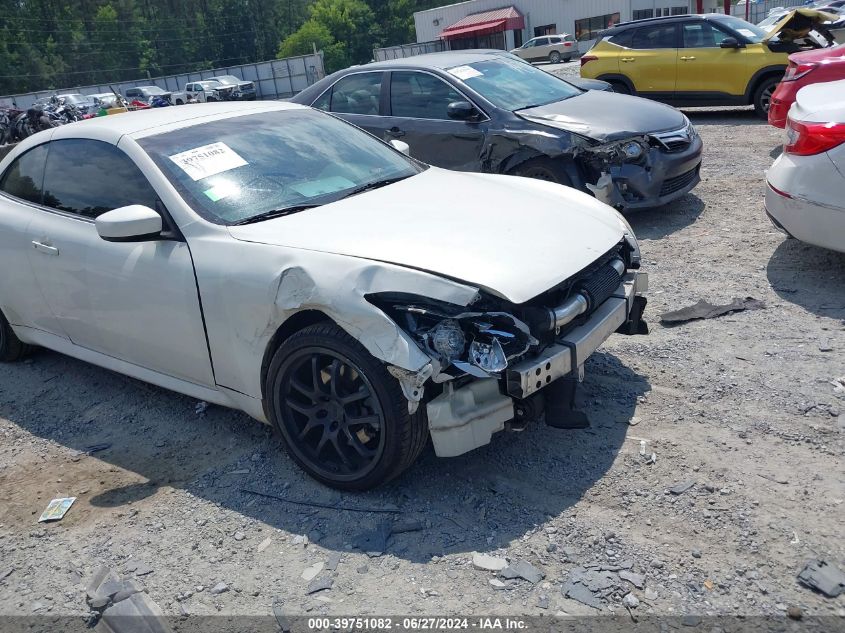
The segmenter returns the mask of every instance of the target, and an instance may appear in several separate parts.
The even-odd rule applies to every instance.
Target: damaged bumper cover
[[[588,357],[614,332],[625,327],[631,317],[639,318],[645,299],[640,295],[648,290],[648,274],[637,272],[628,272],[610,297],[599,306],[585,323],[573,329],[546,348],[536,357],[524,360],[509,367],[505,373],[506,394],[518,399],[524,399],[556,380],[579,370]]]
[[[588,148],[580,148],[576,155],[589,179],[594,179],[593,183],[588,182],[584,185],[598,199],[618,209],[629,210],[658,207],[682,196],[694,188],[700,181],[699,174],[703,145],[699,136],[688,128],[664,134],[656,134],[611,142]]]

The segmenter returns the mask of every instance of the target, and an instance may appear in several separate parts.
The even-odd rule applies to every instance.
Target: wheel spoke
[[[369,390],[363,385],[361,385],[358,390],[354,393],[340,397],[339,400],[341,404],[345,406],[350,404],[361,400],[366,398],[370,396]]]
[[[312,399],[315,394],[314,388],[310,388],[304,384],[297,378],[292,378],[289,385],[302,394]]]
[[[341,379],[340,372],[342,365],[340,361],[336,359],[332,361],[330,368],[330,382],[329,384],[331,395],[337,398],[339,397],[339,384]]]
[[[315,454],[318,458],[320,454],[327,441],[330,439],[330,435],[327,429],[324,426],[323,433],[316,447]]]
[[[353,435],[348,428],[344,428],[344,432],[348,440],[350,446],[362,457],[369,459],[375,455],[375,451],[366,447],[355,435]]]
[[[347,472],[351,472],[353,468],[353,465],[345,454],[345,453],[341,448],[339,444],[337,435],[333,435],[331,438],[331,441],[334,448]]]
[[[311,357],[311,368],[312,380],[314,392],[316,394],[322,393],[324,391],[321,387],[322,383],[321,373],[318,366],[318,357],[316,354]]]
[[[299,433],[298,438],[300,440],[304,439],[307,434],[312,430],[319,424],[313,419],[309,419],[305,426]]]
[[[310,418],[314,413],[316,407],[312,405],[304,405],[298,402],[291,398],[287,398],[286,403],[291,409],[309,417]]]
[[[368,415],[356,416],[347,416],[346,419],[347,426],[354,425],[368,425],[379,430],[381,427],[381,419],[379,415],[373,414],[366,414]]]

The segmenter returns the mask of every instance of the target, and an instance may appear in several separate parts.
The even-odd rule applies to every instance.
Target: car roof
[[[154,108],[104,117],[98,117],[61,126],[53,129],[53,139],[72,138],[89,138],[116,143],[125,135],[136,139],[212,121],[265,112],[304,109],[306,107],[288,102],[268,101],[244,102],[224,102],[201,104],[193,104],[164,108]]]
[[[738,16],[727,16],[723,14],[712,13],[706,14],[688,14],[672,16],[665,16],[649,18],[634,21],[622,22],[607,29],[602,33],[608,35],[644,25],[656,23],[665,23],[684,22],[694,20],[711,20],[715,21]]]
[[[347,70],[364,70],[397,67],[412,67],[445,69],[477,62],[489,60],[493,54],[490,49],[483,50],[448,51],[424,54],[406,58],[381,61],[359,66],[355,66]],[[508,51],[497,51],[502,54]]]

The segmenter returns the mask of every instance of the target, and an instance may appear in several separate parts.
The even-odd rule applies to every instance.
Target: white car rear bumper
[[[793,237],[807,243],[845,253],[845,202],[841,193],[845,188],[845,180],[827,153],[811,156],[781,155],[767,174],[767,184],[765,198],[765,208],[776,227]]]

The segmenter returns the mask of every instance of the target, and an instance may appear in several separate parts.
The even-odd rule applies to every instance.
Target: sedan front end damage
[[[579,428],[586,425],[586,417],[573,409],[574,386],[583,378],[585,360],[614,332],[629,334],[648,333],[642,318],[648,281],[646,274],[639,272],[639,251],[632,234],[627,235],[612,251],[563,283],[520,305],[485,294],[467,307],[396,293],[383,293],[367,296],[368,300],[388,314],[433,360],[423,371],[415,374],[392,368],[391,373],[401,380],[412,411],[424,401],[431,434],[437,456],[456,456],[488,443],[493,435],[510,425],[518,428],[545,410],[547,424],[560,428]],[[424,376],[432,378],[426,387]]]

